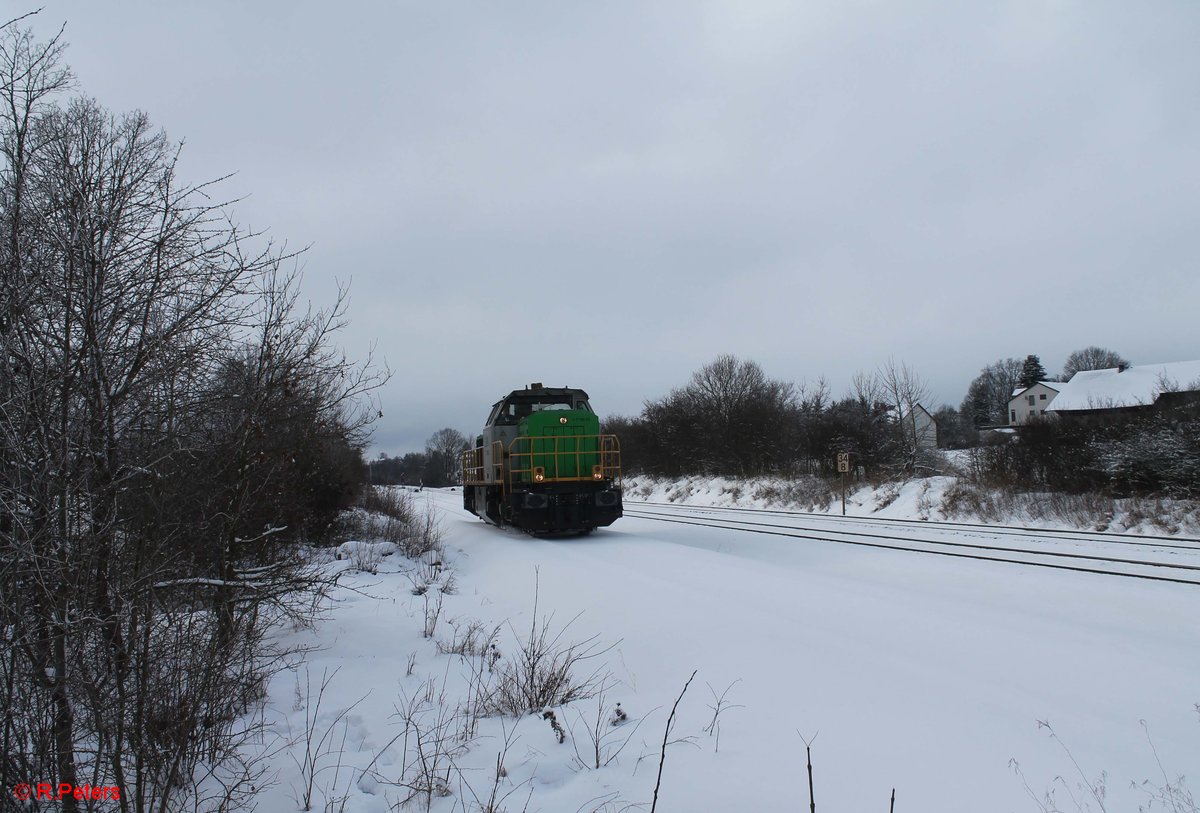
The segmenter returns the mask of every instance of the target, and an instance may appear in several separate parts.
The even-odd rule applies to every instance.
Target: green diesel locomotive
[[[586,532],[609,525],[622,515],[620,451],[616,436],[599,434],[599,420],[589,403],[586,391],[570,388],[549,388],[537,383],[512,392],[494,405],[474,447],[462,454],[463,508],[498,526],[510,525],[531,532],[547,533],[575,531]]]

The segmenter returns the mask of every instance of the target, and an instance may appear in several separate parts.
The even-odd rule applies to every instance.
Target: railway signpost
[[[850,469],[850,452],[839,452],[837,455],[837,469],[841,476],[842,484],[842,515],[845,516],[846,512],[846,475]]]

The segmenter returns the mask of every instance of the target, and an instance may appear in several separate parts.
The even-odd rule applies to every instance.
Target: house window
[[[1035,396],[1033,395],[1029,395],[1028,397],[1027,395],[1028,404],[1032,407],[1035,403]]]
[[[1015,423],[1017,419],[1017,414],[1015,410],[1011,410],[1010,417],[1010,422]]]
[[[1039,400],[1046,400],[1047,395],[1043,393],[1039,395]]]

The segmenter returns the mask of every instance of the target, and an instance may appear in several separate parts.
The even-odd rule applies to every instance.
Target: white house
[[[1068,383],[1062,384],[1058,395],[1047,409],[1052,415],[1086,415],[1116,411],[1130,412],[1172,401],[1200,400],[1200,360],[1128,366],[1099,370],[1077,372]]]
[[[1009,403],[1009,425],[1014,426],[1028,424],[1033,419],[1046,416],[1048,409],[1066,385],[1061,382],[1041,381],[1029,387],[1015,389]]]

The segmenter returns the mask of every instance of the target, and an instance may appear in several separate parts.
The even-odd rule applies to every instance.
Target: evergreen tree
[[[1040,381],[1047,380],[1047,373],[1038,356],[1032,354],[1027,356],[1023,364],[1019,380],[1019,387],[1024,388],[1032,386]]]
[[[944,405],[932,415],[937,423],[938,447],[943,448],[956,449],[969,448],[978,444],[978,435],[973,425],[973,416],[969,414],[964,414],[950,405]]]

